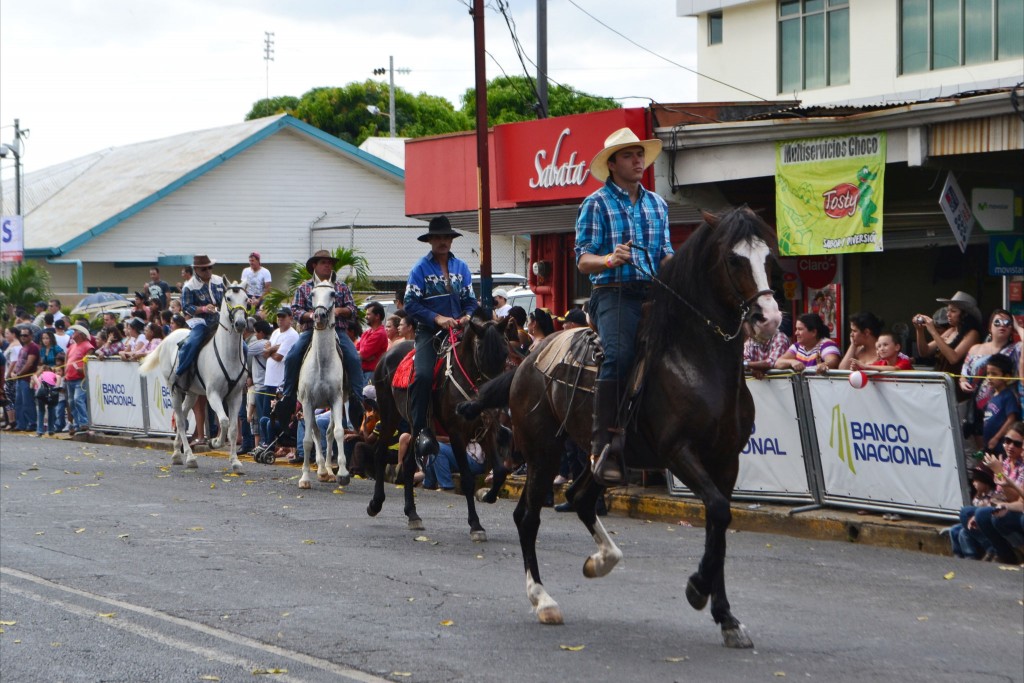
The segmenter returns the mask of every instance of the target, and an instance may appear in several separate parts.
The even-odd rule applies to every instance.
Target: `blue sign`
[[[1003,276],[1024,275],[1024,235],[1017,234],[1013,235],[993,235],[989,237],[989,276]]]

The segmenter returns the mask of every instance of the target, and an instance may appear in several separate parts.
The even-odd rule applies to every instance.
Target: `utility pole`
[[[548,118],[548,108],[547,45],[547,0],[537,0],[537,82],[539,102],[538,113],[538,118]]]
[[[486,302],[489,308],[492,300],[492,291],[491,236],[489,156],[487,110],[487,87],[485,54],[484,0],[473,0],[475,60],[476,120],[478,178],[480,262],[481,286],[481,301]]]
[[[393,56],[389,56],[389,66],[387,70],[389,74],[389,137],[393,138],[396,137],[396,116],[395,93],[394,76],[395,72]],[[373,74],[379,76],[385,74],[385,69],[382,67],[373,69]],[[400,68],[396,71],[401,74],[407,74],[411,73],[411,69],[407,68]]]
[[[266,99],[269,100],[269,62],[274,60],[274,33],[265,31],[265,37],[264,58],[266,65]]]

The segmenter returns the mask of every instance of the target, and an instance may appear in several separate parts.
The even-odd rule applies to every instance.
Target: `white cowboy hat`
[[[950,298],[937,298],[936,301],[943,304],[952,305],[973,316],[977,322],[985,323],[975,298],[966,292],[958,291]]]
[[[608,158],[616,152],[627,147],[641,146],[645,152],[645,169],[651,165],[660,153],[662,149],[662,143],[659,139],[641,140],[629,127],[619,129],[606,138],[605,146],[592,160],[590,166],[590,174],[602,182],[608,178],[609,173],[607,165]]]

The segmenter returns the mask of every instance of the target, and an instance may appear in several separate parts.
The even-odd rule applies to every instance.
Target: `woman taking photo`
[[[854,361],[864,364],[872,364],[877,357],[876,345],[883,328],[882,321],[871,312],[860,312],[849,317],[850,331],[850,345],[838,367],[843,370],[850,370]]]
[[[935,357],[935,371],[959,375],[965,358],[969,349],[981,341],[981,313],[973,296],[958,290],[951,299],[937,299],[938,302],[946,304],[949,327],[943,333],[939,330],[933,318],[921,313],[914,316],[913,321],[916,331],[918,355],[923,358]],[[964,402],[970,395],[957,386],[957,402]]]
[[[828,336],[828,329],[820,316],[814,313],[807,313],[799,317],[794,325],[793,343],[789,348],[776,362],[775,369],[789,369],[799,373],[808,368],[813,368],[820,374],[824,374],[830,369],[838,369],[841,357],[840,349]]]

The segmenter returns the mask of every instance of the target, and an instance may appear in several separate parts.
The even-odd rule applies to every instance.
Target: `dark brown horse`
[[[774,238],[769,227],[745,206],[717,218],[710,215],[660,272],[654,285],[651,306],[640,331],[638,357],[643,368],[641,388],[632,400],[626,438],[627,464],[631,467],[669,469],[703,500],[706,512],[706,545],[698,570],[689,579],[685,595],[692,606],[701,611],[711,596],[711,615],[721,627],[727,647],[752,647],[743,625],[730,613],[723,574],[727,529],[731,521],[730,500],[738,472],[739,453],[748,439],[754,419],[753,401],[743,379],[741,327],[749,320],[774,333],[782,318],[769,286],[765,266]],[[509,402],[516,444],[527,460],[527,483],[514,513],[524,557],[528,596],[541,623],[562,624],[562,611],[542,585],[535,546],[543,501],[556,474],[566,436],[583,445],[591,441],[592,394],[542,373],[535,350],[510,379],[505,376],[483,386],[478,403],[459,407],[467,415]],[[599,549],[584,562],[584,573],[589,579],[606,575],[623,556],[595,514],[595,500],[603,492],[586,471],[567,493]],[[542,347],[554,346],[567,332],[547,338]]]
[[[496,411],[484,412],[469,420],[455,413],[455,405],[476,395],[478,385],[505,372],[510,347],[503,336],[507,322],[480,321],[473,319],[464,326],[462,339],[452,347],[450,353],[438,354],[442,361],[436,388],[432,392],[430,413],[447,434],[459,469],[461,491],[466,497],[472,541],[486,541],[487,537],[475,509],[474,492],[475,479],[469,470],[466,447],[470,441],[479,441],[486,455],[486,466],[504,472],[501,464],[510,445],[508,429],[500,425]],[[391,443],[401,420],[410,421],[411,410],[410,389],[393,387],[392,380],[400,363],[413,348],[413,342],[403,342],[390,348],[378,364],[373,377],[380,413],[380,434],[374,454],[375,489],[367,510],[369,516],[376,516],[383,507],[387,444]],[[409,530],[420,530],[424,528],[415,506],[413,479],[419,445],[414,442],[407,450],[401,468]],[[500,486],[497,475],[494,486]]]

